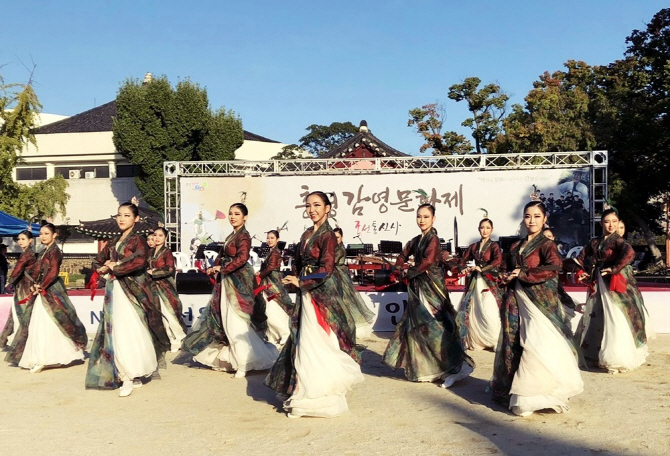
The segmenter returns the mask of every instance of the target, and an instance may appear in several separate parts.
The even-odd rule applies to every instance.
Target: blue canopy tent
[[[4,212],[0,211],[0,236],[15,236],[28,228],[29,223]],[[30,226],[31,231],[34,236],[39,235],[40,225],[33,222]]]

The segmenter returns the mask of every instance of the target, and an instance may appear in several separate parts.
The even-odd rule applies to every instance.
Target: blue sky
[[[31,61],[37,65],[34,79],[45,113],[73,115],[114,99],[120,83],[128,77],[142,78],[145,72],[167,75],[172,82],[187,77],[207,88],[211,106],[231,108],[241,116],[246,130],[284,142],[297,142],[307,125],[366,119],[374,134],[395,148],[416,155],[422,141],[407,124],[408,110],[437,100],[445,102],[448,114],[444,130],[468,131],[459,125],[468,114],[463,106],[447,99],[448,87],[469,76],[479,76],[484,83],[498,82],[514,103],[521,103],[541,72],[559,70],[567,59],[583,60],[590,64],[606,64],[622,56],[626,38],[633,29],[643,28],[656,12],[668,5],[661,1],[566,0],[558,2],[504,0],[494,1],[349,1],[210,1],[190,2],[166,0],[160,2],[71,0],[61,2],[24,0],[3,4],[3,31],[0,43],[0,73],[7,82],[26,82]]]

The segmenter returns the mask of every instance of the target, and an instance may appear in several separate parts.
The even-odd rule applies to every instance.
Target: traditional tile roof
[[[95,221],[80,221],[80,225],[74,228],[77,231],[87,235],[96,239],[110,239],[122,233],[115,219],[111,215],[109,218]],[[140,221],[135,224],[134,230],[140,234],[146,235],[154,231],[158,226],[162,226],[162,222],[161,215],[157,212],[151,209],[139,207],[139,211]]]
[[[371,133],[367,126],[367,122],[363,120],[360,125],[359,132],[351,138],[329,152],[319,158],[346,158],[354,155],[357,150],[363,148],[368,150],[374,157],[403,157],[410,156],[386,144]]]
[[[86,111],[56,122],[35,129],[34,134],[40,134],[71,133],[97,132],[112,131],[113,121],[117,113],[115,100]],[[244,130],[244,140],[274,143],[279,143],[279,142]]]

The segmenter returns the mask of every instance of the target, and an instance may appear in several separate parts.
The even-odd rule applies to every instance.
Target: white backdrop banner
[[[436,228],[440,236],[446,240],[454,238],[454,220],[460,228],[459,245],[465,246],[479,239],[477,227],[486,209],[493,223],[496,236],[512,236],[519,233],[523,207],[533,196],[545,199],[553,209],[551,224],[565,245],[582,244],[588,240],[590,197],[588,190],[590,177],[589,168],[572,169],[506,170],[502,171],[399,174],[239,177],[181,177],[181,252],[187,252],[198,244],[223,240],[231,230],[226,218],[230,204],[243,201],[250,210],[246,228],[262,242],[268,230],[284,227],[280,238],[294,244],[311,224],[304,210],[305,197],[312,191],[332,192],[332,224],[340,226],[344,232],[345,243],[371,243],[376,248],[380,240],[396,240],[404,243],[417,235],[415,212],[422,197],[436,207]]]

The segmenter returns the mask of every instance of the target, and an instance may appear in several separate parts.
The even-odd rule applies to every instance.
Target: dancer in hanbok
[[[7,284],[13,288],[14,292],[14,302],[11,309],[11,313],[0,336],[0,349],[12,344],[16,332],[20,325],[20,318],[26,306],[18,303],[31,295],[30,287],[32,283],[28,275],[32,270],[36,262],[36,257],[32,245],[33,234],[27,229],[18,235],[17,242],[21,248],[22,252],[13,269],[11,274],[8,279]]]
[[[578,272],[579,280],[589,284],[590,290],[583,316],[577,332],[577,340],[588,364],[595,364],[613,374],[635,369],[645,362],[648,352],[647,342],[652,332],[649,317],[630,265],[635,255],[634,249],[617,233],[620,223],[617,212],[613,209],[606,209],[602,214],[603,236],[591,240],[576,259],[584,271]]]
[[[369,309],[359,294],[355,289],[345,262],[346,256],[346,251],[343,245],[342,239],[343,233],[342,229],[338,227],[333,230],[337,238],[337,244],[335,252],[335,268],[333,272],[337,280],[341,285],[340,291],[343,303],[344,309],[350,313],[356,325],[356,334],[357,338],[361,338],[370,337],[372,330],[372,324],[375,319],[375,313]]]
[[[148,265],[149,249],[144,237],[137,233],[134,228],[139,219],[138,207],[130,201],[119,206],[116,221],[123,234],[111,240],[97,256],[92,265],[97,274],[106,277],[105,293],[102,318],[92,345],[85,382],[86,388],[105,389],[119,389],[119,397],[127,397],[136,389],[142,387],[144,381],[151,377],[164,362],[164,353],[171,347],[163,322],[158,299],[154,296],[146,270]],[[92,284],[93,289],[97,288],[96,284]]]
[[[404,265],[412,256],[415,264],[407,270],[408,294],[407,305],[383,356],[383,362],[395,369],[402,368],[408,380],[416,382],[442,382],[441,386],[449,388],[457,381],[469,376],[474,370],[474,361],[465,353],[455,320],[456,312],[451,303],[444,281],[444,275],[440,266],[441,248],[437,231],[432,227],[435,220],[435,208],[429,204],[422,204],[417,211],[416,220],[421,233],[406,244],[402,253],[396,260],[392,280],[397,280],[401,275],[405,275]]]
[[[287,276],[283,281],[299,287],[292,321],[291,334],[280,355],[265,381],[266,385],[278,393],[278,397],[284,400],[283,406],[289,417],[311,416],[316,417],[334,417],[349,412],[345,394],[355,384],[364,381],[359,364],[360,354],[356,345],[354,321],[344,309],[338,289],[341,285],[333,275],[336,238],[328,222],[328,215],[331,210],[331,202],[324,192],[312,192],[306,198],[306,213],[315,225],[304,232],[296,249],[295,261],[299,276]]]
[[[277,230],[272,230],[267,233],[266,241],[270,250],[264,261],[262,262],[260,271],[257,275],[260,286],[263,290],[263,295],[266,300],[266,309],[268,330],[267,331],[268,339],[281,345],[288,339],[290,332],[290,315],[293,310],[293,304],[282,282],[282,275],[281,271],[282,261],[282,252],[278,249],[279,233]]]
[[[245,227],[249,209],[243,204],[237,202],[229,208],[228,219],[234,230],[226,239],[224,245],[211,268],[207,272],[216,278],[215,287],[209,302],[183,342],[182,351],[196,362],[220,371],[235,372],[234,378],[243,378],[248,371],[270,369],[277,358],[278,354],[277,348],[266,340],[267,320],[265,309],[265,300],[259,295],[254,296],[256,280],[253,268],[248,262],[251,245],[251,238]]]
[[[493,228],[493,223],[489,218],[485,218],[479,222],[479,229],[481,240],[470,245],[459,262],[459,270],[467,275],[464,294],[462,298],[457,316],[457,321],[464,348],[468,350],[489,349],[495,349],[500,333],[501,326],[500,317],[500,309],[502,302],[502,293],[497,282],[497,278],[502,261],[502,254],[499,245],[490,238]]]
[[[582,392],[583,384],[580,374],[572,332],[565,318],[565,313],[557,292],[557,277],[562,265],[556,244],[541,234],[547,218],[545,205],[537,200],[525,205],[523,222],[528,232],[527,238],[512,244],[508,266],[507,289],[504,295],[501,313],[502,319],[502,331],[495,358],[491,388],[494,401],[504,404],[516,415],[527,416],[536,411],[550,409],[560,413],[569,410],[568,399]]]
[[[154,246],[150,251],[148,268],[147,272],[151,279],[150,283],[154,297],[160,300],[160,307],[166,332],[170,342],[172,352],[176,352],[180,349],[182,342],[186,335],[186,328],[182,315],[182,305],[177,292],[175,280],[175,262],[173,254],[165,244],[167,232],[164,228],[158,227],[150,237]]]
[[[59,271],[62,260],[62,254],[56,243],[57,232],[54,224],[48,223],[40,228],[40,240],[44,248],[31,271],[24,270],[24,277],[31,282],[29,289],[29,297],[17,303],[23,307],[19,319],[19,326],[15,331],[15,335],[5,361],[18,364],[21,368],[30,369],[30,373],[39,373],[46,367],[68,366],[74,362],[83,360],[87,339],[85,329],[68,297],[66,289],[59,275]]]

